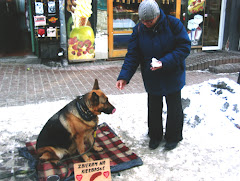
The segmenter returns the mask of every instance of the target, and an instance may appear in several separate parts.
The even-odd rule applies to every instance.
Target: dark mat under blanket
[[[98,126],[97,132],[96,141],[104,150],[100,152],[96,152],[92,150],[86,154],[94,160],[98,160],[106,158],[110,158],[110,165],[112,173],[117,172],[128,169],[133,167],[142,165],[143,164],[142,160],[125,145],[115,133],[106,123],[103,123]],[[58,175],[62,179],[69,180],[74,178],[73,171],[73,164],[76,163],[82,162],[81,157],[74,159],[70,159],[65,161],[58,165],[47,162],[43,162],[37,161],[36,154],[36,148],[35,150],[36,141],[26,143],[26,149],[19,149],[20,155],[28,159],[30,167],[35,167],[37,171],[37,176],[39,181],[45,181],[49,175]]]

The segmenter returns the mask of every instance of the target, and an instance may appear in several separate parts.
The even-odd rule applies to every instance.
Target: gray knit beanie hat
[[[156,1],[154,0],[145,0],[140,3],[138,11],[140,21],[141,20],[149,20],[153,19],[159,15],[160,15],[160,10],[158,5]]]

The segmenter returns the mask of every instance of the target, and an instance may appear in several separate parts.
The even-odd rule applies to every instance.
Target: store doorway
[[[224,10],[226,6],[226,0],[208,0],[210,1],[206,1],[205,12],[205,20],[204,27],[203,46],[203,50],[215,50],[222,49],[223,36],[224,24],[225,16],[225,12]]]
[[[24,0],[1,0],[0,3],[0,21],[1,25],[0,32],[0,57],[13,56],[20,56],[28,54],[31,54],[31,36],[26,25],[26,13],[25,9],[26,1]]]

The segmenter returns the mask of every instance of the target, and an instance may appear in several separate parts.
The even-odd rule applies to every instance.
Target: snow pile
[[[142,158],[144,165],[112,175],[114,181],[132,180],[141,181],[149,180],[152,181],[158,180],[165,181],[169,180],[173,181],[198,180],[240,180],[240,160],[239,155],[240,143],[239,139],[240,135],[240,131],[239,127],[240,123],[240,86],[234,82],[227,79],[219,79],[217,80],[211,80],[198,85],[186,86],[182,91],[183,104],[185,117],[185,121],[183,133],[184,138],[177,148],[171,151],[165,152],[163,148],[164,143],[155,150],[149,150],[148,147],[149,138],[147,136],[147,94],[110,95],[109,100],[117,109],[116,113],[112,115],[106,115],[102,114],[100,117],[100,123],[105,122],[113,129],[126,145]],[[0,108],[0,146],[0,167],[10,167],[14,166],[6,162],[6,155],[9,151],[16,150],[16,147],[23,146],[25,142],[35,140],[46,121],[57,111],[71,100],[62,101],[16,107],[8,107]],[[166,118],[166,105],[164,105],[163,117]]]

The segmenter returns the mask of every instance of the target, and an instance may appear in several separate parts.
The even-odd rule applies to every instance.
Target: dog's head
[[[108,114],[113,114],[116,110],[114,106],[108,101],[108,97],[101,91],[98,84],[98,80],[96,78],[94,84],[92,91],[87,94],[87,98],[85,98],[86,103],[89,109],[93,114],[97,115],[101,114],[101,112]]]

